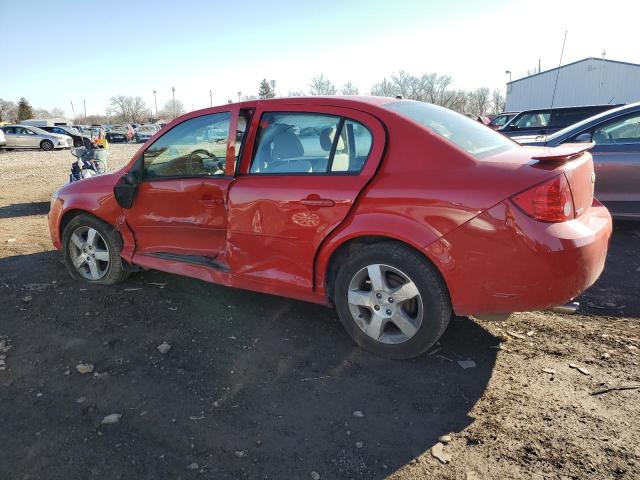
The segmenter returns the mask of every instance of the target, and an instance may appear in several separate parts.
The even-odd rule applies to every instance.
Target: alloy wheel
[[[99,280],[107,274],[109,268],[110,260],[109,248],[104,239],[96,229],[86,226],[81,226],[74,230],[70,237],[68,248],[72,263],[79,274],[86,279],[91,280]]]
[[[348,298],[349,308],[355,322],[366,335],[379,342],[386,344],[398,344],[408,341],[416,334],[422,323],[424,312],[422,297],[416,285],[408,275],[395,267],[383,264],[372,264],[359,270],[353,277],[349,285]]]

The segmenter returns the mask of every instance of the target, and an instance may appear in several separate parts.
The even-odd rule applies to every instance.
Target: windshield
[[[517,148],[517,144],[500,134],[474,120],[468,118],[451,110],[438,106],[421,102],[404,100],[381,105],[385,108],[396,112],[422,125],[438,135],[453,143],[470,154],[479,159],[485,158],[505,151]]]
[[[143,126],[139,128],[139,131],[144,132],[154,132],[156,131],[155,127],[149,126]]]
[[[37,127],[30,126],[26,129],[33,131],[35,133],[42,135],[50,135],[50,132],[48,132],[44,130]]]

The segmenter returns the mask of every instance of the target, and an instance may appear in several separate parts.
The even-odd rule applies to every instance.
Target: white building
[[[636,64],[599,58],[590,57],[513,81],[507,83],[506,111],[517,111],[550,107],[557,78],[557,85],[553,107],[559,107],[604,104],[622,104],[640,101],[640,65]]]

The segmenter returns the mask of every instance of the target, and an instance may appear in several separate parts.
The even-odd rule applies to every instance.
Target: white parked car
[[[4,147],[6,145],[6,141],[4,133],[2,129],[0,127],[0,147]]]
[[[135,137],[136,141],[144,143],[148,140],[160,130],[156,125],[151,124],[147,124],[139,127],[136,132]]]
[[[5,147],[7,150],[21,148],[39,148],[46,151],[57,149],[73,147],[73,139],[66,135],[47,132],[37,127],[21,125],[10,125],[2,127],[6,142]]]

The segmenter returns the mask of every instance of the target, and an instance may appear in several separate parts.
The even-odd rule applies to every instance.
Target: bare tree
[[[321,74],[313,78],[310,84],[310,94],[314,96],[321,95],[336,95],[337,90],[330,80],[323,78],[325,77]]]
[[[159,117],[167,119],[172,119],[185,113],[186,111],[183,103],[179,100],[168,100],[164,105],[164,106],[159,113]]]
[[[344,95],[359,95],[359,91],[358,88],[349,81],[345,83],[341,89],[341,94]]]
[[[120,96],[111,97],[108,109],[107,110],[107,115],[114,116],[121,122],[139,122],[149,115],[149,109],[141,96],[134,97],[119,95]]]
[[[371,90],[371,95],[378,96],[392,97],[398,95],[398,90],[394,84],[389,82],[385,77],[381,82],[374,84]]]
[[[0,122],[5,121],[14,121],[16,117],[17,113],[17,105],[13,101],[4,100],[0,98]]]
[[[302,91],[293,91],[289,90],[288,95],[288,97],[296,97],[305,96],[306,94]]]
[[[505,100],[500,90],[499,89],[495,89],[492,94],[491,113],[496,114],[503,112],[505,108]]]
[[[41,108],[34,108],[33,110],[33,114],[34,118],[41,119],[46,119],[53,118],[51,114],[48,110]]]
[[[469,100],[469,111],[467,112],[475,116],[481,116],[485,115],[488,111],[490,106],[491,98],[491,94],[489,88],[481,87],[473,91],[468,94]]]
[[[400,70],[397,74],[393,74],[391,78],[399,93],[403,98],[408,99],[417,99],[418,95],[420,80],[416,77],[407,73],[403,70]]]

